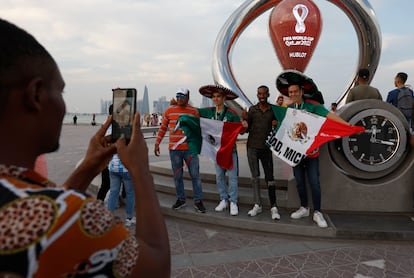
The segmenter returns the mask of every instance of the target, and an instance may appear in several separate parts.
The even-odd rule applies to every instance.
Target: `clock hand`
[[[379,139],[374,139],[376,140],[372,143],[377,143],[387,145],[393,146],[394,144],[393,142],[381,140]]]
[[[371,143],[375,143],[377,139],[376,138],[376,126],[372,126],[370,132],[371,130],[371,136],[370,141]]]

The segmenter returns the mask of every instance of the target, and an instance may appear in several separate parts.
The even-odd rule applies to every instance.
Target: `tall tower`
[[[143,115],[149,113],[149,102],[148,89],[146,85],[145,84],[144,91],[142,105],[142,110],[141,112]]]

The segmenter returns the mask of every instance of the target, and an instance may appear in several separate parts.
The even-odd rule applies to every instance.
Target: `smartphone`
[[[117,89],[112,89],[113,93],[112,132],[112,141],[114,142],[123,135],[128,143],[130,140],[132,132],[133,121],[134,115],[136,111],[136,101],[137,93],[136,89],[132,88],[120,89],[122,88],[115,88]]]

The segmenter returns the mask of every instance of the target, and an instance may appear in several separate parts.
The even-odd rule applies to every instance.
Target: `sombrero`
[[[286,70],[279,75],[276,80],[276,86],[280,93],[288,97],[288,87],[291,85],[300,85],[304,90],[304,98],[316,101],[320,103],[320,104],[324,104],[322,93],[318,89],[316,85],[313,80],[301,72],[296,70]]]
[[[200,86],[199,92],[204,96],[210,98],[212,98],[213,93],[216,92],[223,94],[226,98],[226,100],[232,100],[237,98],[239,96],[231,90],[221,85],[206,85],[201,87]]]

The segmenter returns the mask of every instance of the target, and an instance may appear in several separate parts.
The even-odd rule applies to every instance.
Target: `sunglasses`
[[[186,95],[182,94],[176,94],[176,98],[179,99],[177,98],[185,99],[186,97]]]

